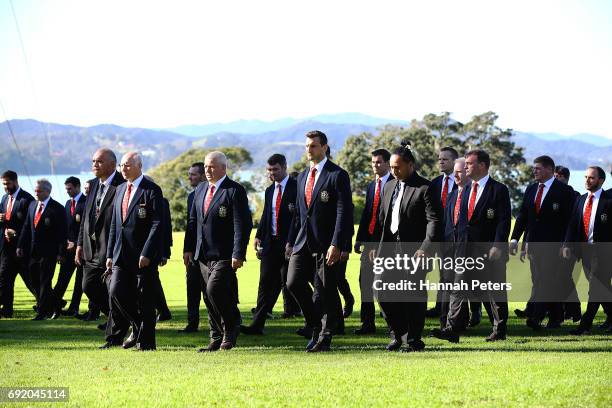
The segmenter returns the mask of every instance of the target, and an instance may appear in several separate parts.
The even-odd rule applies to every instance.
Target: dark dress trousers
[[[252,228],[252,220],[245,188],[238,183],[226,177],[215,191],[206,213],[204,213],[204,204],[209,188],[209,182],[202,182],[195,191],[194,201],[186,230],[184,246],[186,252],[191,252],[199,263],[206,290],[205,302],[208,311],[211,340],[217,341],[223,338],[234,343],[242,320],[238,308],[238,284],[236,272],[232,267],[232,258],[245,261],[247,248]]]
[[[117,187],[114,199],[112,218],[109,234],[107,253],[107,258],[112,258],[113,264],[109,293],[112,303],[111,312],[113,321],[121,335],[127,331],[128,326],[132,326],[132,334],[136,339],[136,346],[141,349],[156,349],[155,333],[157,292],[155,282],[158,264],[164,255],[163,197],[160,187],[143,176],[138,187],[131,190],[132,197],[124,220],[122,216],[122,203],[128,188],[127,182]],[[139,269],[140,256],[150,259],[150,265]]]
[[[276,235],[273,235],[272,224],[275,213],[272,206],[276,182],[269,186],[265,192],[265,201],[263,213],[256,232],[256,238],[261,239],[261,252],[260,275],[256,310],[254,314],[251,326],[261,329],[264,327],[268,312],[270,314],[282,290],[285,301],[285,313],[294,314],[300,311],[295,299],[286,288],[288,261],[285,257],[285,248],[290,230],[293,225],[296,206],[297,181],[289,176],[281,197]]]
[[[203,280],[198,261],[196,260],[189,263],[186,268],[186,281],[187,303],[187,327],[195,329],[199,328],[199,313],[200,301],[205,295],[204,293]],[[195,194],[195,190],[190,192],[187,199],[187,220],[189,218]]]
[[[379,217],[379,227],[374,232],[379,241],[378,256],[387,257],[393,257],[397,254],[406,254],[411,257],[419,248],[431,257],[437,250],[437,244],[440,240],[442,215],[438,200],[432,196],[430,181],[422,177],[415,171],[404,182],[404,190],[400,197],[401,181],[397,180],[390,180],[385,187]],[[389,326],[397,339],[407,334],[407,344],[421,341],[425,320],[425,313],[427,305],[427,291],[417,289],[408,293],[401,294],[399,298],[394,294],[379,292],[378,297],[380,305]],[[411,275],[402,270],[385,271],[382,275],[383,281],[391,281],[396,282],[401,278],[408,278],[418,283],[426,277],[427,270],[421,268]],[[397,231],[393,233],[391,229],[393,206],[399,199],[399,222]]]
[[[305,170],[299,174],[297,181],[297,198],[295,220],[295,225],[290,234],[288,241],[294,250],[289,262],[287,285],[297,300],[304,315],[307,325],[313,329],[313,341],[329,343],[338,323],[338,312],[341,308],[338,290],[338,280],[342,263],[338,262],[331,266],[327,265],[325,258],[330,245],[334,245],[341,251],[350,252],[353,217],[353,208],[349,174],[328,159],[323,166],[312,191],[310,206],[306,205],[306,195],[305,191],[310,169]],[[314,288],[314,295],[309,286],[312,280]]]
[[[163,225],[163,253],[162,258],[169,260],[171,256],[171,248],[173,244],[172,237],[172,225],[170,209],[168,200],[164,197],[162,200],[163,210],[162,227]],[[159,275],[159,271],[157,269],[155,276],[154,284],[156,289],[156,298],[157,296],[156,308],[158,315],[168,318],[172,315],[168,307],[164,291]]]
[[[24,224],[27,216],[28,207],[34,199],[30,194],[22,189],[20,189],[13,202],[9,221],[5,219],[0,224],[0,297],[1,315],[5,317],[12,317],[13,311],[14,287],[16,276],[20,275],[28,289],[35,295],[35,292],[30,281],[29,275],[27,258],[16,258],[16,252],[17,244]],[[9,195],[5,194],[0,201],[0,213],[7,214],[9,201]],[[15,230],[16,236],[9,240],[4,236],[7,229]]]
[[[66,244],[67,230],[66,214],[63,205],[50,198],[35,227],[35,219],[38,207],[38,201],[32,201],[28,207],[27,216],[19,239],[18,248],[22,248],[29,258],[30,280],[35,291],[38,305],[38,316],[48,316],[53,314],[57,302],[52,287],[52,282],[58,257],[62,254]]]

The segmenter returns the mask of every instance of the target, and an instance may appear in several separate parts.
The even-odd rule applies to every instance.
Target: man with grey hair
[[[52,187],[50,182],[45,179],[39,179],[36,183],[35,192],[36,200],[31,202],[28,209],[26,220],[20,235],[16,252],[17,256],[29,258],[30,281],[35,291],[37,303],[37,315],[32,320],[44,320],[50,317],[55,318],[59,317],[59,313],[53,313],[57,302],[51,286],[55,269],[56,262],[62,262],[63,250],[67,243],[67,223],[65,209],[62,205],[50,197]]]
[[[215,151],[208,154],[205,159],[205,175],[207,180],[199,185],[196,189],[185,236],[184,247],[184,262],[186,266],[195,260],[199,263],[205,286],[205,302],[208,311],[210,330],[210,341],[207,347],[199,349],[200,352],[212,352],[220,349],[228,350],[234,347],[240,330],[241,317],[238,308],[238,285],[236,273],[246,259],[246,253],[252,225],[252,220],[246,192],[243,186],[227,177],[227,159],[223,153]]]

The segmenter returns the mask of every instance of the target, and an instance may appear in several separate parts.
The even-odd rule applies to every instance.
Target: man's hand
[[[76,247],[75,256],[75,263],[80,266],[82,265],[82,255],[83,253],[81,245]]]
[[[362,251],[361,250],[362,243],[358,241],[356,241],[354,246],[354,250],[356,252],[354,253],[361,254]]]
[[[159,265],[161,266],[165,266],[167,263],[168,259],[166,258],[162,258],[160,261]]]
[[[6,229],[5,232],[5,236],[8,242],[12,242],[11,241],[16,235],[16,231],[12,229]]]
[[[568,260],[571,258],[572,252],[571,254],[571,249],[567,247],[563,247],[562,250],[562,255],[564,259]]]
[[[510,255],[514,255],[513,256],[517,254],[518,246],[518,241],[513,239],[513,240],[510,241],[509,246],[509,251]]]
[[[288,260],[291,256],[293,252],[293,247],[288,244],[287,243],[285,250],[285,258]]]
[[[74,250],[75,246],[75,243],[70,241],[68,241],[67,244],[67,251],[70,251]]]
[[[371,249],[369,252],[368,256],[371,263],[374,263],[374,260],[376,256],[376,251],[375,249]]]
[[[0,213],[0,222],[3,222],[5,219],[5,213]]]
[[[525,250],[521,250],[520,254],[519,259],[522,263],[524,263],[527,253]]]
[[[413,256],[415,258],[420,258],[425,256],[425,251],[421,249],[420,249],[416,251]]]
[[[16,251],[16,256],[20,258],[22,258],[24,256],[24,252],[22,248],[17,248]]]
[[[341,251],[336,246],[332,245],[329,246],[326,256],[326,262],[328,266],[331,266],[337,263],[340,259]]]
[[[492,261],[496,261],[500,259],[501,257],[501,250],[498,248],[494,246],[490,248],[489,255],[489,260]]]
[[[112,269],[113,265],[113,263],[112,258],[107,258],[106,263],[106,268],[108,269]]]
[[[257,252],[261,246],[261,240],[259,238],[255,238],[254,241],[253,246],[255,251]]]
[[[193,253],[191,252],[185,252],[183,255],[183,257],[184,265],[187,266],[191,263],[193,262]]]
[[[138,265],[140,269],[142,269],[148,267],[150,264],[150,259],[144,256],[140,256]]]
[[[242,267],[244,262],[244,260],[236,259],[237,258],[232,258],[232,267],[235,271],[236,270]]]

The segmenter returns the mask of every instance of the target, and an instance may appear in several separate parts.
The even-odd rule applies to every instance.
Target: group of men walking
[[[303,317],[304,325],[297,332],[308,338],[307,352],[329,351],[335,335],[344,333],[344,317],[351,314],[354,301],[345,274],[350,251],[360,252],[361,325],[354,333],[360,335],[376,333],[375,299],[391,336],[388,351],[423,351],[425,318],[436,314],[441,324],[431,335],[456,343],[466,328],[480,324],[483,303],[493,327],[487,341],[505,340],[507,333],[508,309],[506,289],[465,289],[461,284],[476,279],[505,283],[508,256],[517,254],[522,235],[521,261],[527,256],[531,266],[533,288],[527,309],[516,311],[533,330],[541,330],[543,320],[548,317],[547,329],[558,328],[566,317],[581,322],[572,334],[588,333],[601,303],[608,318],[602,328],[610,332],[612,253],[604,244],[612,241],[612,193],[601,190],[606,174],[600,167],[587,168],[587,194],[579,197],[567,183],[570,174],[546,155],[534,159],[534,183],[526,189],[510,241],[511,209],[509,189],[489,174],[490,158],[484,150],[470,150],[462,158],[452,146],[440,150],[438,163],[442,175],[430,181],[418,174],[418,165],[409,142],[392,150],[376,149],[371,154],[374,177],[368,187],[354,246],[352,242],[354,211],[349,174],[332,161],[326,135],[318,130],[306,133],[306,153],[311,166],[293,178],[288,174],[285,156],[276,153],[267,160],[267,173],[272,184],[266,189],[264,208],[253,243],[260,265],[260,282],[251,324],[244,324],[238,306],[238,270],[244,265],[253,223],[245,188],[227,176],[227,159],[222,152],[212,152],[189,168],[188,220],[183,246],[183,259],[186,267],[188,323],[183,332],[198,331],[200,299],[206,304],[210,331],[209,345],[199,349],[200,353],[235,348],[240,333],[260,336],[281,292],[284,300],[284,317]],[[0,204],[0,296],[2,316],[11,317],[15,276],[19,273],[36,297],[37,320],[58,316],[64,306],[62,298],[74,269],[82,276],[82,288],[90,301],[89,318],[103,312],[107,317],[104,348],[119,346],[141,350],[156,349],[155,322],[170,318],[157,270],[170,257],[171,231],[169,207],[158,185],[142,173],[142,158],[135,152],[124,155],[117,172],[115,155],[110,149],[99,149],[93,156],[92,169],[96,178],[88,182],[90,192],[83,198],[77,178],[66,179],[66,189],[71,198],[64,208],[49,197],[51,187],[47,180],[38,180],[34,198],[19,188],[16,173],[6,172],[1,176],[6,193]],[[440,267],[440,283],[451,283],[448,290],[439,291],[435,309],[427,310],[427,291],[422,288],[403,292],[375,289],[375,259],[391,257],[405,253],[414,259],[438,257],[483,259],[483,269],[458,273],[453,267]],[[409,273],[401,268],[385,270],[379,278],[387,284],[408,281],[424,281],[430,269],[425,261]],[[581,259],[590,285],[588,307],[583,315],[571,275],[576,259]],[[68,312],[78,314],[80,292],[75,290]],[[62,263],[56,287],[51,287],[56,261]],[[346,299],[343,310],[340,294]]]

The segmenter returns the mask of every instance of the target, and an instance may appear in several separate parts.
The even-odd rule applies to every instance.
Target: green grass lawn
[[[182,234],[176,233],[173,259],[161,271],[162,281],[174,319],[158,324],[156,352],[141,353],[124,349],[97,350],[104,338],[94,322],[87,323],[71,318],[39,322],[31,321],[33,299],[19,281],[16,293],[16,318],[0,320],[0,386],[70,387],[70,406],[269,406],[273,405],[290,406],[433,406],[451,405],[486,406],[612,406],[612,337],[596,330],[592,336],[574,337],[567,335],[568,327],[549,333],[535,334],[516,318],[510,318],[508,341],[492,343],[483,342],[491,327],[484,323],[454,344],[426,337],[427,350],[422,353],[388,353],[383,349],[388,340],[384,333],[382,320],[377,318],[379,332],[376,336],[358,337],[350,334],[333,338],[333,352],[312,355],[304,352],[306,341],[294,334],[294,330],[302,325],[303,321],[274,319],[268,322],[265,336],[240,336],[236,349],[212,354],[196,353],[196,348],[207,343],[207,326],[204,310],[201,315],[203,330],[195,334],[180,334],[176,332],[186,324],[184,269],[181,262]],[[239,272],[241,308],[245,322],[250,322],[250,310],[256,299],[259,264],[251,252],[249,260]],[[354,293],[358,299],[358,257],[352,254],[348,275]],[[347,334],[360,324],[357,310],[347,322]],[[432,319],[427,321],[427,331],[438,324]],[[510,268],[526,268],[513,260]],[[277,302],[276,312],[281,312],[282,302]],[[604,319],[601,313],[595,323]],[[81,309],[87,307],[84,299]]]

